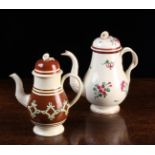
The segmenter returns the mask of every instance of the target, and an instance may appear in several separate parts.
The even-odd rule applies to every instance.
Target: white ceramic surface
[[[34,75],[34,84],[33,84],[35,88],[46,90],[51,89],[56,89],[60,87],[61,87],[61,81],[62,71],[59,72],[51,75],[50,76],[42,77],[37,75],[39,74],[36,74],[33,70],[32,74]]]
[[[118,105],[122,103],[122,102],[126,97],[128,93],[130,80],[130,76],[131,70],[135,68],[137,66],[138,62],[138,58],[136,54],[132,49],[128,47],[122,48],[120,43],[119,40],[114,37],[110,36],[108,32],[106,31],[101,33],[100,37],[94,40],[91,48],[93,49],[92,56],[92,57],[89,68],[86,74],[85,75],[83,85],[84,85],[83,94],[86,98],[92,105],[90,108],[93,112],[97,113],[110,114],[118,112],[120,109]],[[78,71],[79,67],[78,62],[74,54],[68,51],[66,51],[66,52],[62,54],[71,58],[73,64],[72,67],[71,73],[78,75]],[[126,52],[130,52],[132,55],[132,61],[130,65],[126,71],[124,71],[122,63],[122,57]],[[72,88],[75,92],[77,92],[79,88],[78,84],[76,80],[72,78],[70,78],[70,84]],[[82,66],[84,64],[81,64],[81,68]]]
[[[117,38],[110,36],[108,32],[106,31],[105,31],[101,33],[100,37],[96,38],[93,42],[91,48],[93,50],[100,51],[102,52],[103,50],[109,52],[119,50],[121,49],[121,45],[119,40]]]
[[[62,134],[64,131],[64,126],[63,125],[53,126],[39,126],[35,125],[33,128],[33,132],[37,135],[47,137],[56,136]]]

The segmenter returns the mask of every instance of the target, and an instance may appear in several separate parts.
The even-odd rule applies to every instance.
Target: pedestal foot
[[[90,110],[95,113],[102,114],[112,114],[116,113],[120,111],[120,109],[119,105],[113,106],[103,106],[93,105],[93,103],[90,107]]]
[[[40,126],[36,125],[33,127],[33,131],[36,135],[48,137],[52,136],[56,136],[63,133],[64,132],[64,128],[63,125],[53,126]]]

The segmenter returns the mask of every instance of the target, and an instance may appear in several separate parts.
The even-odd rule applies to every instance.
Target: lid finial
[[[47,61],[50,57],[49,53],[45,53],[42,58],[43,58],[44,61]]]
[[[109,35],[108,31],[105,31],[101,33],[100,37],[103,39],[107,39],[109,36]]]

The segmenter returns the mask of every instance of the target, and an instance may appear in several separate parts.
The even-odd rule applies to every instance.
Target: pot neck
[[[94,52],[92,54],[91,64],[91,68],[93,65],[94,67],[97,66],[97,67],[100,66],[100,65],[106,63],[104,62],[108,60],[109,61],[115,61],[119,59],[120,58],[121,58],[120,52],[115,53],[111,54],[113,53],[109,54],[103,54],[102,52],[102,54]],[[121,64],[121,61],[120,62]]]
[[[44,90],[54,90],[60,88],[61,88],[61,73],[55,73],[57,74],[53,74],[53,75],[48,77],[44,77],[34,76],[34,80],[33,87],[37,89]]]

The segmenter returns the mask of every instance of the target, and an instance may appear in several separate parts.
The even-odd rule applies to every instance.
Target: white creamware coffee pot
[[[86,98],[91,104],[90,108],[92,112],[103,114],[111,114],[119,112],[120,108],[119,104],[123,102],[123,101],[126,97],[129,89],[130,79],[130,74],[132,70],[136,67],[138,63],[138,59],[137,55],[131,48],[127,47],[123,48],[120,43],[120,41],[116,38],[112,36],[110,36],[108,32],[106,31],[105,31],[101,33],[100,37],[96,38],[93,42],[93,43],[91,47],[92,51],[92,57],[90,65],[88,70],[84,78],[83,85],[84,85],[83,90],[83,94]],[[71,58],[73,64],[72,66],[71,73],[77,75],[78,75],[78,69],[79,67],[77,59],[74,54],[68,51],[66,51],[66,52],[62,54]],[[129,51],[132,55],[132,61],[130,65],[126,71],[124,71],[122,63],[122,56]],[[79,89],[79,85],[77,80],[70,77],[70,84],[72,88],[77,93]]]

